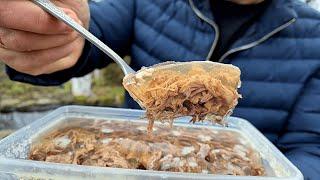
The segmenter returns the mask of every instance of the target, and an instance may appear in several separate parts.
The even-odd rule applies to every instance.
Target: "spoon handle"
[[[136,72],[121,58],[121,57],[110,48],[91,33],[67,15],[61,10],[57,7],[49,0],[33,0],[33,2],[52,15],[58,19],[62,21],[68,25],[76,31],[83,37],[93,44],[102,51],[115,61],[120,67],[125,75]]]

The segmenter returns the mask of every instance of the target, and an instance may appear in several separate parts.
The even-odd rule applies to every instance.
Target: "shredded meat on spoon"
[[[172,123],[173,119],[184,116],[192,116],[192,122],[202,121],[206,118],[210,119],[215,122],[222,123],[224,117],[230,115],[237,103],[240,96],[237,91],[240,84],[240,70],[234,66],[219,63],[209,62],[202,63],[196,62],[187,62],[183,63],[174,63],[154,66],[149,68],[143,69],[135,74],[128,75],[124,79],[123,85],[134,99],[140,103],[140,105],[146,109],[146,115],[149,120],[148,130],[151,131],[155,120],[168,121]]]

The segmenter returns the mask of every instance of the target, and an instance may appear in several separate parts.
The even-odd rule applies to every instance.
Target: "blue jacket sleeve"
[[[89,5],[91,14],[89,31],[96,36],[110,47],[116,52],[121,55],[125,55],[129,53],[132,37],[135,5],[135,0],[110,0],[106,1],[90,1]],[[96,69],[105,67],[111,60],[99,50],[87,41],[86,41],[84,50],[76,65],[71,68],[54,73],[46,75],[33,76],[18,72],[9,67],[6,67],[6,71],[10,79],[13,80],[38,85],[48,86],[59,85],[69,80],[74,77],[80,77]]]
[[[286,131],[279,140],[278,146],[293,163],[300,169],[303,174],[305,179],[316,180],[320,179],[320,69],[309,81],[303,90],[302,95],[298,100],[293,110],[293,113],[290,118]]]

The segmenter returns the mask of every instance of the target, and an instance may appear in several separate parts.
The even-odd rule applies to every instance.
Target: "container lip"
[[[140,109],[121,108],[115,107],[101,107],[91,106],[73,105],[69,105],[65,106],[62,106],[44,116],[43,118],[47,118],[46,117],[54,114],[51,114],[56,112],[59,113],[64,112],[68,113],[73,111],[90,110],[98,111],[96,110],[111,111],[115,111],[112,113],[109,112],[108,114],[114,114],[123,113],[123,111],[127,112],[129,111],[134,113],[138,113],[138,114],[142,115],[147,111]],[[252,126],[258,131],[253,125],[253,124],[246,120],[240,117],[231,116],[227,118],[233,122],[235,121],[239,121],[242,124],[244,124]],[[175,121],[174,124],[180,124],[180,122],[179,121]],[[39,119],[38,121],[40,121]]]
[[[50,112],[46,115],[30,124],[24,127],[0,141],[0,148],[2,144],[7,144],[9,145],[13,143],[14,137],[23,134],[23,132],[38,126],[45,123],[49,126],[55,123],[55,121],[50,122],[53,118],[65,113],[81,113],[85,114],[92,111],[98,113],[109,115],[123,115],[123,111],[127,113],[124,117],[130,117],[132,112],[132,118],[136,118],[144,114],[145,110],[131,109],[121,108],[103,107],[85,106],[71,105],[69,106],[63,106],[56,109]],[[236,117],[229,117],[230,122],[234,122],[236,126],[237,125],[243,125],[251,131],[252,131],[254,135],[258,135],[261,139],[263,143],[268,145],[271,149],[273,151],[277,153],[276,156],[284,160],[283,162],[288,165],[291,170],[290,172],[290,176],[284,177],[276,177],[276,179],[303,179],[303,176],[299,169],[290,162],[265,136],[263,136],[261,132],[248,121],[242,118]],[[27,166],[32,168],[35,167],[39,167],[38,164],[42,165],[45,163],[48,167],[52,169],[49,165],[56,163],[53,163],[41,162],[22,159],[16,159],[12,158],[4,157],[4,155],[0,155],[0,173],[2,171],[1,166],[7,163],[11,163],[11,165],[18,164],[22,164],[19,162],[23,162]],[[73,171],[76,169],[74,165],[64,164],[59,164],[59,166],[53,166],[56,170],[62,169],[58,167],[67,167]],[[132,172],[143,173],[143,175],[147,175],[154,171],[147,171],[149,172],[141,171],[131,170],[126,172]],[[180,122],[176,122],[173,124],[181,125],[186,123]],[[189,173],[182,173],[187,176],[192,177]],[[160,175],[162,173],[156,172],[152,174]],[[214,175],[214,177],[219,177],[217,176],[226,177],[219,175]],[[267,178],[272,179],[272,177],[262,177]],[[121,171],[129,169],[120,169]],[[213,177],[211,174],[207,177]],[[28,137],[32,139],[32,135]],[[163,172],[167,174],[171,172]],[[120,171],[117,168],[116,171]],[[196,175],[202,175],[201,173]],[[258,179],[257,177],[252,179]],[[233,175],[229,177],[234,177]],[[240,177],[245,177],[244,175]],[[88,168],[92,168],[91,166]],[[251,178],[245,178],[250,179]]]
[[[36,170],[44,168],[53,169],[57,171],[61,171],[65,173],[70,170],[76,173],[89,174],[102,173],[101,175],[107,174],[110,175],[138,175],[151,176],[155,177],[160,176],[165,178],[179,178],[183,177],[188,178],[194,178],[199,179],[197,178],[208,179],[217,178],[241,180],[244,178],[248,180],[290,180],[294,179],[298,180],[303,179],[303,176],[278,177],[260,176],[240,176],[224,175],[210,174],[188,173],[175,172],[159,171],[148,170],[128,169],[117,168],[105,167],[101,167],[80,165],[68,164],[64,164],[48,162],[36,161],[22,159],[18,159],[4,158],[0,157],[0,173],[1,171],[1,165],[5,164],[10,167],[11,166],[15,166],[19,163],[19,167],[29,167]],[[90,172],[83,170],[91,170]]]

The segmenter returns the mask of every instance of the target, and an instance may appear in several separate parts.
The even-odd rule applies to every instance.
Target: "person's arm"
[[[92,33],[105,43],[116,52],[121,55],[129,53],[132,36],[134,13],[134,0],[110,0],[97,2],[91,1],[89,3],[91,14],[89,30]],[[61,84],[69,80],[74,77],[80,77],[92,71],[97,68],[105,67],[111,60],[99,50],[88,42],[86,41],[83,52],[80,58],[73,67],[60,71],[54,73],[35,76],[19,72],[9,67],[5,68],[9,77],[13,80],[38,85],[43,85],[48,86]]]
[[[279,140],[278,147],[283,151],[290,161],[294,163],[301,171],[303,174],[305,179],[316,180],[320,179],[320,69],[309,81],[302,91],[302,96],[298,99],[294,108],[287,126],[286,131]]]

